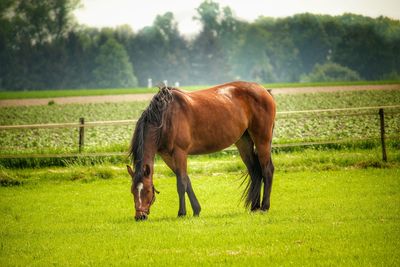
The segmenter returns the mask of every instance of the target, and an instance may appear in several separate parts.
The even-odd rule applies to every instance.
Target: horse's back
[[[201,108],[205,106],[219,110],[224,108],[230,108],[234,110],[239,110],[248,112],[248,117],[256,115],[259,116],[266,113],[274,119],[276,111],[276,107],[275,102],[271,94],[262,86],[256,83],[237,81],[216,86],[208,89],[191,92],[187,94],[191,100],[192,103],[199,103],[195,106],[201,109]]]

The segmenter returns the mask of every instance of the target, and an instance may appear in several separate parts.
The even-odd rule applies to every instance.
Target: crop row
[[[279,116],[276,122],[274,143],[281,143],[362,138],[368,136],[379,137],[379,118],[376,110],[376,115],[344,116],[344,113],[324,114],[283,115]],[[37,106],[4,108],[0,109],[0,120],[2,125],[42,123],[71,122],[77,122],[79,117],[85,117],[86,121],[114,120],[133,119],[139,117],[148,102],[134,102],[130,103],[108,103],[102,104]],[[372,91],[303,94],[289,95],[276,95],[278,111],[303,110],[354,107],[388,105],[395,105],[400,103],[400,91],[395,90],[391,91]],[[63,129],[30,129],[0,130],[0,154],[29,153],[47,153],[76,152],[78,147],[78,128],[65,128]],[[85,129],[85,151],[126,151],[135,125],[131,125],[94,127]],[[398,136],[400,131],[400,115],[388,113],[386,117],[386,131],[389,136]]]

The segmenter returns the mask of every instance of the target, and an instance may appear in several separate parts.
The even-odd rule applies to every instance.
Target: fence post
[[[84,118],[80,118],[79,121],[79,125],[80,123],[79,128],[79,153],[81,153],[83,149],[84,143]]]
[[[385,129],[384,116],[384,112],[383,108],[381,108],[379,109],[380,123],[380,131],[381,137],[382,153],[382,157],[383,161],[387,162],[386,146],[385,143]]]

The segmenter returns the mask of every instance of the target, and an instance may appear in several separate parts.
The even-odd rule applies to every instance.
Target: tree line
[[[0,90],[60,89],[65,88],[106,88],[146,86],[149,78],[156,82],[166,80],[173,82],[179,81],[181,85],[215,84],[238,79],[269,83],[307,81],[400,79],[400,21],[383,17],[373,18],[352,14],[345,14],[340,16],[318,15],[306,13],[284,18],[261,17],[252,22],[244,21],[235,17],[231,9],[210,0],[203,1],[196,9],[195,19],[201,24],[201,31],[192,37],[183,36],[178,29],[178,24],[171,12],[156,16],[152,25],[134,32],[128,25],[99,29],[77,24],[72,13],[79,5],[79,0],[1,0],[0,8]]]

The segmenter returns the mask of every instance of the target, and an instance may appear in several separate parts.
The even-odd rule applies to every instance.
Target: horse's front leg
[[[199,216],[201,209],[201,207],[197,199],[192,187],[191,182],[188,176],[187,177],[187,192],[193,211],[193,215],[195,216]]]
[[[187,193],[192,207],[194,216],[198,216],[201,210],[200,205],[196,197],[192,187],[191,182],[187,173],[187,154],[182,151],[176,151],[173,156],[173,160],[175,169],[174,171],[176,175],[177,179],[177,187],[179,198],[179,207],[178,216],[186,216],[185,193]]]
[[[186,215],[186,214],[185,193],[187,189],[187,181],[186,183],[185,178],[182,174],[178,173],[180,174],[177,173],[177,188],[179,199],[179,205],[178,216],[181,217]]]
[[[186,214],[185,196],[185,192],[188,194],[189,200],[193,210],[193,215],[195,216],[199,216],[201,209],[201,207],[193,190],[190,179],[187,174],[178,174],[177,177],[177,186],[179,198],[179,207],[178,216],[185,216]]]

